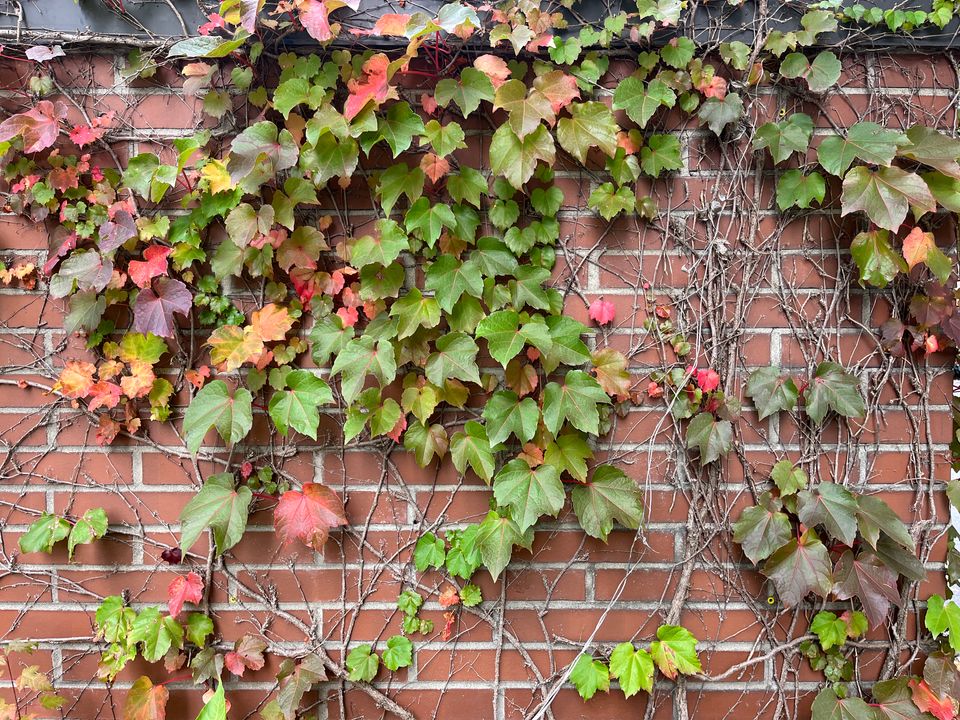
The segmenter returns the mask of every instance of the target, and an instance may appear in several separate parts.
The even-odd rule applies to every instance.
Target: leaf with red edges
[[[127,692],[126,701],[123,712],[123,720],[166,720],[166,707],[169,695],[167,688],[163,685],[154,685],[148,677],[144,676],[137,679]]]
[[[60,122],[67,114],[66,106],[62,102],[53,103],[49,101],[43,100],[30,110],[23,113],[12,115],[0,124],[0,141],[7,141],[17,136],[21,136],[23,140],[24,152],[32,153],[41,151],[50,147],[56,142],[60,127]]]
[[[343,114],[348,121],[354,118],[372,100],[377,107],[386,100],[397,97],[396,89],[390,86],[388,74],[390,63],[389,57],[382,53],[378,53],[369,58],[363,66],[363,77],[359,79],[351,79],[348,83],[349,95],[345,103]]]
[[[176,618],[180,613],[185,602],[197,604],[201,602],[204,588],[202,579],[195,572],[191,572],[186,576],[176,576],[168,587],[168,609],[171,617]]]
[[[330,528],[348,524],[342,502],[335,492],[323,485],[316,483],[305,483],[300,491],[291,490],[284,493],[275,509],[275,528],[284,543],[288,544],[297,539],[320,552],[328,537]]]
[[[235,675],[242,677],[246,669],[257,671],[263,668],[265,664],[263,652],[267,647],[267,643],[261,638],[250,635],[245,635],[236,641],[234,650],[225,654],[224,661],[227,668]]]
[[[928,712],[940,720],[952,720],[956,717],[953,699],[948,696],[941,698],[934,694],[925,681],[910,680],[909,685],[911,689],[914,703],[921,711]]]

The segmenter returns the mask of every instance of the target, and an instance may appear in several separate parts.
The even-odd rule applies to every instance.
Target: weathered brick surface
[[[853,366],[879,411],[844,428],[829,424],[820,435],[792,416],[759,421],[748,403],[737,426],[743,453],[725,459],[719,474],[694,478],[676,448],[677,432],[655,400],[633,409],[598,447],[598,455],[618,461],[644,489],[647,515],[642,534],[616,530],[606,545],[584,536],[569,512],[540,526],[532,552],[519,551],[501,583],[477,573],[487,604],[461,615],[451,641],[417,640],[414,667],[377,683],[419,717],[523,718],[591,635],[597,644],[650,640],[672,599],[685,564],[696,562],[682,622],[702,640],[706,672],[716,676],[804,632],[807,622],[766,603],[770,589],[730,541],[729,526],[779,458],[801,462],[814,478],[844,482],[861,492],[876,492],[929,539],[928,578],[917,597],[943,591],[946,454],[951,431],[949,362],[945,356],[892,364],[879,353],[872,332],[891,313],[887,295],[858,288],[847,248],[858,222],[840,216],[836,201],[823,212],[802,218],[782,217],[773,206],[774,173],[768,162],[760,175],[735,178],[732,169],[754,166],[753,153],[737,141],[721,145],[695,122],[670,115],[660,125],[680,134],[687,164],[679,174],[638,188],[657,197],[662,214],[654,225],[627,218],[608,224],[585,208],[599,176],[559,165],[565,198],[556,284],[568,292],[568,313],[587,322],[585,304],[601,296],[615,304],[618,320],[595,340],[629,353],[637,383],[674,357],[641,329],[656,303],[671,304],[678,327],[735,334],[734,351],[724,364],[728,390],[738,395],[751,368],[778,363],[802,375],[825,357]],[[61,303],[45,299],[43,286],[33,292],[0,289],[0,439],[4,443],[0,490],[0,629],[3,637],[39,640],[40,651],[29,661],[51,671],[69,699],[64,718],[110,717],[129,683],[142,673],[162,679],[163,669],[137,661],[109,689],[95,681],[97,649],[91,642],[93,612],[102,596],[124,592],[136,605],[160,602],[176,570],[159,560],[162,550],[179,542],[178,514],[197,487],[196,469],[171,428],[148,422],[145,440],[119,439],[107,449],[99,448],[85,413],[17,380],[48,386],[63,358],[81,357],[81,345],[63,336]],[[396,593],[418,579],[408,558],[421,530],[482,519],[491,493],[477,477],[458,478],[449,463],[420,470],[409,455],[366,446],[341,447],[336,412],[323,418],[320,443],[300,437],[283,444],[258,416],[250,452],[267,451],[296,479],[325,481],[343,495],[351,528],[334,536],[321,555],[279,546],[266,510],[251,517],[251,530],[215,575],[212,606],[224,644],[253,631],[295,654],[304,647],[304,627],[315,628],[331,657],[340,658],[346,645],[382,639],[399,630]],[[868,117],[895,127],[925,120],[952,129],[957,78],[943,57],[862,57],[850,59],[841,90],[823,97],[822,110],[784,94],[760,94],[750,116],[803,111],[817,116],[818,134]],[[209,123],[194,100],[158,80],[121,85],[113,57],[92,57],[57,68],[57,79],[89,113],[116,110],[129,130],[114,146],[121,159]],[[691,678],[686,689],[692,718],[771,717],[781,697],[790,704],[798,694],[801,717],[821,679],[794,655],[788,668],[770,659],[711,683]],[[111,519],[111,535],[68,560],[65,554],[18,556],[16,540],[41,510],[78,513],[103,506]],[[613,693],[585,704],[567,687],[552,704],[555,718],[640,716],[649,701]],[[0,255],[45,261],[50,228],[0,216]],[[331,682],[314,695],[325,718],[379,717],[367,696]],[[273,687],[274,658],[263,671],[227,684],[235,718],[254,711]],[[186,684],[173,683],[168,718],[194,717],[201,700]],[[714,487],[697,548],[691,545],[690,498],[703,503],[702,482]],[[859,670],[868,681],[882,663],[886,629],[872,633]],[[360,177],[349,190],[357,224],[369,208],[369,191]],[[665,685],[648,717],[670,718],[675,706]],[[31,70],[7,63],[0,71],[5,86],[15,87]],[[485,139],[476,133],[461,160],[475,163]],[[441,610],[433,593],[422,614],[442,627]],[[207,550],[202,539],[188,560],[202,568]],[[428,574],[419,579],[425,595],[439,586],[440,578]],[[948,246],[955,232],[945,217],[939,239]],[[712,336],[703,331],[690,341],[708,351]],[[909,614],[907,637],[916,636],[916,613]],[[199,462],[203,477],[218,467],[214,461]]]

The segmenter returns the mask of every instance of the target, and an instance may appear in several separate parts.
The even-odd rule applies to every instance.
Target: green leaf
[[[740,41],[734,41],[727,43],[721,43],[719,47],[719,52],[721,57],[726,64],[730,65],[733,69],[742,71],[746,69],[751,53],[751,47]]]
[[[574,103],[568,107],[571,117],[560,119],[557,125],[557,138],[561,146],[581,163],[586,163],[588,150],[592,147],[597,147],[608,156],[616,154],[618,126],[609,108],[600,102]]]
[[[833,647],[842,647],[847,639],[847,623],[839,618],[832,612],[820,611],[815,615],[810,627],[810,631],[817,636],[824,651],[828,651]]]
[[[109,643],[125,643],[136,616],[136,611],[130,607],[126,607],[122,596],[110,596],[105,598],[95,612],[95,620],[99,635]]]
[[[540,418],[540,410],[535,401],[529,397],[520,400],[515,392],[502,390],[493,394],[482,410],[490,445],[495,446],[506,441],[512,433],[522,444],[529,441],[535,434]]]
[[[483,563],[495,582],[511,559],[513,545],[530,550],[533,540],[533,529],[522,530],[518,524],[508,517],[503,517],[494,511],[490,511],[479,526],[476,538],[476,545]]]
[[[818,147],[818,161],[825,170],[834,176],[842,176],[854,160],[858,159],[868,164],[889,166],[897,151],[897,147],[908,142],[907,137],[898,131],[887,130],[873,122],[860,122],[850,127],[846,138],[839,136],[831,136],[824,139]]]
[[[543,120],[551,125],[556,116],[548,98],[541,92],[534,90],[529,91],[525,83],[520,80],[509,80],[496,89],[493,105],[494,110],[503,109],[508,112],[508,124],[518,138],[522,139],[540,127]]]
[[[624,695],[628,698],[642,690],[648,693],[652,691],[654,676],[654,661],[648,652],[642,649],[638,650],[629,642],[623,642],[616,646],[610,655],[610,676],[618,680]]]
[[[379,668],[380,657],[372,651],[370,644],[362,644],[353,649],[348,655],[346,662],[349,679],[354,682],[371,682],[376,675]]]
[[[481,101],[494,101],[494,87],[489,77],[477,69],[467,67],[460,72],[459,81],[452,79],[443,79],[437,83],[435,91],[435,98],[438,104],[445,107],[452,101],[459,107],[464,117],[470,116],[478,107]]]
[[[558,436],[556,440],[549,443],[544,452],[544,462],[549,465],[553,465],[561,472],[566,472],[579,481],[584,483],[587,478],[587,467],[586,460],[594,456],[592,451],[581,433],[572,432]]]
[[[494,456],[484,426],[474,421],[468,421],[465,425],[463,431],[455,433],[451,438],[450,445],[451,456],[455,467],[460,474],[464,473],[468,464],[476,474],[488,483],[493,477],[495,466]]]
[[[700,462],[704,465],[714,461],[727,454],[732,446],[732,424],[727,420],[717,420],[712,413],[700,412],[690,422],[687,430],[686,443],[688,448],[698,448],[700,455]]]
[[[376,341],[370,337],[365,336],[350,341],[337,356],[331,369],[331,375],[341,374],[341,392],[346,403],[351,405],[363,388],[367,376],[371,374],[377,378],[382,388],[396,378],[396,360],[393,346],[386,340]]]
[[[774,161],[778,164],[789,158],[795,152],[803,154],[807,150],[813,130],[813,122],[809,115],[796,113],[780,123],[768,122],[756,129],[753,144],[754,149],[768,148]]]
[[[189,641],[198,647],[203,647],[207,637],[214,633],[214,625],[212,619],[204,613],[198,612],[193,612],[188,615],[186,630],[186,636]]]
[[[521,533],[536,524],[541,516],[547,514],[555,517],[563,506],[565,498],[565,493],[558,469],[545,463],[534,470],[523,459],[515,459],[506,464],[495,477],[493,485],[495,498],[498,504],[510,508],[513,517]]]
[[[781,211],[795,206],[805,210],[815,201],[819,204],[823,202],[826,192],[826,185],[822,176],[817,171],[806,175],[800,169],[792,169],[785,172],[778,180],[776,194],[777,204]]]
[[[590,656],[581,654],[577,659],[570,674],[569,679],[583,700],[590,700],[598,690],[609,692],[610,674],[606,665],[599,660],[595,660]]]
[[[797,606],[811,591],[824,599],[833,589],[832,565],[828,551],[811,528],[798,538],[794,538],[770,556],[764,565],[762,572],[774,582],[778,595],[786,606]]]
[[[858,508],[857,500],[845,487],[829,482],[821,482],[814,490],[798,492],[797,513],[801,521],[809,528],[819,524],[824,525],[831,537],[837,538],[847,545],[852,546],[856,538],[857,530],[857,522],[856,515]]]
[[[561,427],[565,421],[583,432],[595,435],[599,434],[599,421],[598,404],[610,404],[610,399],[593,377],[580,370],[572,370],[565,375],[562,386],[555,382],[548,383],[543,394],[543,423],[554,436],[558,435]]]
[[[414,202],[422,195],[425,176],[420,168],[409,169],[403,162],[393,165],[380,174],[379,182],[377,186],[381,207],[385,215],[390,215],[397,201],[401,195],[405,195],[410,202]]]
[[[193,399],[188,407],[184,417],[183,428],[188,450],[194,454],[199,450],[205,436],[211,427],[215,427],[219,435],[227,445],[232,445],[241,440],[247,435],[252,427],[252,394],[244,388],[238,388],[232,396],[226,383],[220,380],[214,380],[206,383]]]
[[[634,192],[631,188],[626,186],[617,188],[611,182],[605,182],[593,190],[588,200],[588,207],[597,210],[604,219],[609,221],[622,212],[630,213],[635,209],[636,199]]]
[[[679,70],[685,68],[693,58],[695,50],[695,45],[693,40],[687,37],[681,36],[670,41],[661,48],[660,53],[663,62],[672,67]]]
[[[464,293],[476,298],[482,297],[483,289],[483,282],[479,263],[472,259],[462,262],[452,255],[444,254],[435,260],[425,272],[425,287],[435,293],[440,308],[449,314]]]
[[[899,253],[892,248],[888,241],[889,233],[886,229],[867,232],[861,232],[855,237],[851,245],[851,254],[860,272],[860,281],[861,285],[868,283],[873,286],[882,288],[887,286],[901,272],[907,272],[908,268],[906,263]]]
[[[76,545],[89,543],[96,539],[100,539],[106,534],[108,527],[108,518],[105,511],[101,508],[93,508],[86,511],[74,525],[68,537],[68,557],[72,558]]]
[[[218,556],[240,541],[246,528],[248,516],[248,509],[253,496],[251,490],[245,486],[235,487],[234,478],[230,472],[210,476],[196,496],[187,503],[180,515],[181,527],[181,548],[186,552],[196,543],[202,532],[208,528],[212,529]]]
[[[382,266],[387,266],[397,259],[401,253],[409,249],[409,238],[399,224],[389,219],[382,219],[377,221],[377,231],[376,236],[365,235],[350,242],[350,262],[355,268],[359,269],[371,264],[378,264]]]
[[[72,527],[68,521],[58,516],[44,512],[39,519],[33,522],[27,532],[20,537],[18,544],[21,552],[26,553],[40,552],[51,553],[55,544],[60,541],[67,538],[71,531]]]
[[[552,165],[555,159],[555,150],[552,136],[542,124],[521,140],[507,125],[502,125],[494,134],[490,143],[490,166],[492,174],[504,177],[512,186],[518,189],[532,177],[538,163],[542,161],[548,165]]]
[[[681,155],[681,148],[679,140],[675,135],[654,134],[648,138],[646,144],[641,150],[641,166],[644,172],[653,177],[659,177],[663,170],[680,170],[683,166]]]
[[[483,599],[481,590],[478,586],[471,584],[467,584],[459,591],[461,602],[465,607],[474,607],[482,603]]]
[[[181,648],[183,644],[183,627],[171,616],[161,617],[159,609],[155,607],[148,607],[140,612],[133,623],[129,637],[129,643],[142,643],[144,659],[150,662],[155,662],[161,659],[171,647]]]
[[[856,697],[839,698],[833,688],[827,688],[819,692],[811,708],[812,713],[811,720],[876,720],[877,715],[874,711],[863,699]]]
[[[906,218],[907,212],[912,206],[916,218],[936,210],[936,202],[922,178],[914,173],[895,167],[882,167],[875,171],[860,165],[850,170],[844,178],[841,202],[843,215],[862,210],[871,221],[880,227],[893,231],[897,230]]]
[[[931,127],[927,127],[923,125],[915,125],[905,132],[909,143],[897,150],[898,154],[936,169],[945,175],[960,180],[960,165],[957,161],[960,156],[960,140],[948,136]]]
[[[676,104],[676,94],[668,85],[659,79],[655,79],[645,86],[643,81],[635,76],[631,76],[620,82],[615,91],[612,106],[614,110],[625,110],[629,118],[643,129],[660,106],[671,108]]]
[[[635,482],[617,468],[610,465],[602,465],[597,467],[588,483],[575,486],[571,494],[571,500],[574,511],[583,530],[590,536],[606,541],[615,521],[630,529],[638,529],[642,519],[643,511],[640,492]]]
[[[808,482],[808,477],[805,471],[800,468],[796,467],[788,460],[781,460],[775,464],[771,472],[771,478],[779,489],[781,498],[792,495],[806,487]]]
[[[941,595],[934,595],[927,599],[927,607],[924,622],[926,628],[936,639],[946,633],[950,645],[954,652],[960,652],[960,607],[952,600],[945,601]]]
[[[829,361],[818,364],[810,384],[806,389],[804,395],[807,413],[817,424],[821,423],[826,415],[828,408],[845,417],[863,417],[866,411],[863,398],[860,392],[858,379],[845,371],[840,365]]]
[[[240,31],[235,38],[229,39],[214,35],[205,35],[187,38],[174,43],[170,48],[167,55],[168,58],[220,58],[225,57],[239,48],[249,36],[246,32]]]
[[[509,281],[508,286],[511,296],[511,303],[516,310],[520,310],[527,306],[542,310],[551,310],[550,297],[543,285],[550,279],[551,273],[546,268],[529,265],[520,265],[515,272],[515,278]]]
[[[435,297],[423,297],[419,289],[413,288],[392,305],[390,312],[390,317],[397,317],[397,339],[403,339],[409,337],[422,328],[434,328],[440,323],[441,315],[441,309]]]
[[[573,366],[578,366],[591,361],[590,351],[580,337],[588,330],[582,323],[570,317],[562,315],[547,317],[547,326],[550,332],[551,343],[547,348],[541,343],[530,340],[542,353],[541,362],[545,372],[551,373],[561,364]],[[527,332],[527,324],[523,330]]]
[[[840,76],[841,70],[841,63],[834,53],[827,51],[821,51],[811,64],[805,56],[799,53],[792,53],[786,56],[781,64],[780,71],[783,76],[789,78],[804,77],[810,90],[814,92],[823,92],[836,83]]]
[[[450,574],[465,580],[469,579],[481,564],[480,550],[477,544],[477,539],[480,525],[472,524],[461,530],[447,530],[446,537],[451,546],[446,555],[445,567]]]
[[[678,673],[688,675],[698,673],[703,669],[696,651],[697,639],[686,629],[680,626],[664,625],[657,630],[657,640],[651,643],[650,652],[652,659],[663,674],[670,679],[676,679]]]
[[[435,385],[442,387],[446,379],[456,379],[481,384],[478,369],[476,358],[479,349],[473,339],[465,333],[449,333],[436,340],[436,351],[429,356],[425,368],[426,378]]]
[[[436,154],[442,157],[451,154],[456,150],[466,148],[465,135],[463,130],[458,123],[452,122],[442,125],[436,120],[432,120],[424,127],[424,133]]]
[[[203,707],[196,720],[227,720],[227,709],[223,683],[220,682],[215,693]]]
[[[379,125],[380,136],[388,143],[395,158],[410,147],[414,135],[422,135],[425,131],[424,125],[419,115],[412,110],[407,102],[397,102],[390,105],[385,116],[380,118]]]
[[[704,101],[698,113],[700,120],[708,126],[713,133],[719,136],[727,125],[740,119],[744,113],[743,101],[737,93],[728,93],[723,100],[713,97]]]
[[[279,130],[273,122],[262,121],[249,126],[233,139],[228,160],[228,168],[233,183],[239,183],[256,169],[272,174],[292,167],[298,162],[298,146],[287,129]],[[270,164],[264,168],[265,162]]]
[[[857,514],[858,526],[860,533],[870,546],[876,550],[881,532],[894,541],[914,553],[915,547],[913,539],[905,525],[891,508],[882,500],[878,497],[867,495],[860,495],[857,499]]]
[[[352,327],[344,327],[342,319],[337,315],[328,315],[330,316],[315,319],[314,325],[309,334],[309,339],[312,349],[312,356],[315,363],[319,366],[323,366],[327,364],[332,356],[339,354],[353,337],[354,331]]]
[[[468,166],[461,166],[459,173],[452,173],[447,176],[447,190],[453,200],[459,203],[468,203],[479,209],[481,205],[481,196],[488,193],[488,182],[481,172]]]
[[[412,663],[412,658],[413,646],[411,641],[407,638],[401,635],[395,635],[387,640],[387,646],[382,656],[383,663],[389,670],[394,671],[407,667]]]
[[[775,413],[782,411],[792,411],[796,406],[799,395],[799,390],[791,377],[787,375],[779,368],[770,366],[753,371],[748,379],[746,393],[753,401],[758,411],[761,420]]]
[[[352,176],[358,164],[360,148],[355,140],[351,138],[339,140],[331,133],[325,133],[320,136],[312,147],[306,146],[301,153],[299,166],[303,171],[310,172],[314,183],[318,188],[323,186],[335,177],[348,178]]]
[[[319,424],[319,413],[318,406],[333,403],[332,391],[322,379],[305,370],[292,370],[286,377],[286,390],[274,392],[269,403],[269,414],[281,435],[286,436],[290,427],[316,441]]]
[[[788,515],[780,511],[783,506],[779,499],[774,498],[768,493],[762,493],[759,504],[745,509],[733,525],[734,541],[741,545],[743,551],[753,564],[758,564],[784,545],[794,536]]]
[[[414,563],[416,568],[419,572],[423,572],[429,568],[438,568],[443,567],[446,554],[444,541],[437,537],[432,532],[428,532],[419,538],[415,547],[413,555]]]
[[[446,204],[431,204],[428,198],[422,196],[410,207],[405,216],[405,225],[408,232],[417,231],[419,235],[429,247],[433,247],[444,228],[454,229],[457,225],[455,216],[452,210]]]

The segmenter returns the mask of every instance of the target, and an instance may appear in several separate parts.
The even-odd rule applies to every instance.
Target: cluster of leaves
[[[774,466],[771,477],[778,494],[766,490],[760,497],[758,504],[745,509],[734,524],[734,540],[740,544],[745,555],[755,564],[764,563],[760,571],[773,581],[780,599],[785,606],[797,606],[811,593],[822,598],[857,599],[872,628],[886,620],[891,605],[901,606],[898,579],[920,580],[925,577],[924,567],[915,556],[914,542],[907,528],[884,501],[874,496],[856,494],[835,483],[823,482],[810,489],[805,471],[784,459]]]
[[[680,626],[664,625],[657,629],[657,640],[650,643],[649,649],[637,648],[630,642],[621,643],[614,648],[607,663],[583,653],[575,660],[569,679],[584,700],[592,698],[598,690],[608,693],[611,679],[616,679],[624,695],[628,698],[642,690],[648,693],[652,691],[657,669],[667,678],[674,680],[680,675],[694,675],[701,672],[702,666],[696,650],[697,640],[688,630]]]
[[[105,511],[101,508],[93,508],[84,512],[81,517],[74,519],[68,516],[61,516],[45,512],[41,514],[40,518],[33,522],[27,532],[17,542],[22,553],[33,553],[37,552],[52,553],[56,544],[63,540],[67,540],[68,556],[71,560],[77,545],[91,543],[105,536],[108,529],[108,519]]]
[[[32,654],[36,649],[35,643],[16,641],[6,643],[0,649],[3,655],[4,664],[12,690],[13,703],[9,703],[6,699],[0,699],[0,717],[27,720],[58,711],[68,700],[57,693],[49,676],[40,670],[40,665],[23,666],[15,677],[11,657],[20,654]]]
[[[807,659],[812,670],[823,672],[827,679],[835,685],[852,679],[854,667],[852,661],[842,652],[847,639],[856,639],[865,634],[868,628],[868,621],[865,615],[859,611],[846,611],[839,617],[834,613],[827,611],[820,611],[814,617],[810,626],[810,632],[817,636],[817,641],[804,641],[799,648],[802,655]]]

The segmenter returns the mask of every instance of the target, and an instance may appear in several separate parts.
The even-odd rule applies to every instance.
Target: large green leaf
[[[654,662],[648,651],[641,649],[637,650],[630,642],[623,642],[616,646],[610,655],[610,676],[618,680],[624,695],[628,698],[642,690],[650,693],[653,687],[654,671]]]
[[[616,152],[618,127],[610,110],[606,105],[598,102],[576,103],[568,107],[571,117],[560,119],[557,125],[557,138],[561,146],[581,163],[586,163],[587,155],[590,148],[597,147],[608,156],[613,156]]]
[[[517,136],[508,125],[502,125],[494,134],[489,148],[491,171],[496,175],[503,176],[514,188],[519,188],[532,177],[538,163],[542,161],[548,165],[552,165],[555,159],[555,149],[552,136],[544,126],[540,125],[532,132],[522,139]]]
[[[293,167],[298,161],[298,147],[293,137],[287,129],[280,130],[272,121],[262,121],[249,126],[232,140],[227,168],[234,183],[239,182],[252,173],[259,163],[268,162],[273,173]]]
[[[822,51],[814,59],[812,63],[801,53],[792,53],[786,56],[781,63],[780,72],[785,78],[804,78],[810,90],[814,92],[823,92],[838,81],[841,71],[841,63],[834,53],[827,51]]]
[[[480,264],[472,258],[464,262],[449,254],[443,254],[432,263],[425,273],[425,285],[426,289],[433,291],[440,306],[447,313],[451,312],[454,306],[464,293],[476,298],[481,298],[483,291],[483,283]]]
[[[822,176],[817,172],[805,174],[800,169],[792,169],[785,172],[778,181],[776,195],[778,208],[782,211],[794,206],[803,209],[809,208],[812,202],[822,203],[826,193],[826,184]]]
[[[385,116],[381,117],[379,123],[379,134],[390,146],[394,158],[409,148],[415,135],[422,135],[425,131],[424,125],[419,115],[412,110],[407,102],[397,102],[390,105]]]
[[[746,393],[753,401],[758,411],[761,420],[779,411],[792,411],[796,406],[799,395],[799,391],[791,377],[783,372],[780,368],[770,366],[753,371],[748,379]]]
[[[515,392],[502,390],[493,394],[484,407],[483,414],[490,444],[494,446],[506,441],[512,433],[522,444],[529,441],[535,434],[540,419],[540,410],[533,398],[527,397],[521,401]]]
[[[640,154],[643,172],[653,177],[658,177],[665,170],[680,170],[683,166],[680,141],[677,136],[669,134],[653,134],[648,139]]]
[[[523,459],[515,459],[505,465],[494,478],[493,486],[495,499],[499,505],[510,508],[511,514],[521,533],[535,524],[543,514],[556,516],[563,506],[565,494],[558,470],[554,467],[545,464],[533,469]]]
[[[396,378],[396,360],[393,346],[386,339],[378,342],[372,338],[365,336],[350,341],[337,356],[331,369],[331,375],[341,374],[341,391],[345,402],[350,405],[361,392],[367,376],[373,374],[384,387]]]
[[[393,304],[390,310],[390,317],[397,317],[397,339],[403,339],[409,337],[422,328],[433,328],[439,325],[441,317],[441,308],[436,298],[423,296],[419,289],[411,288],[408,292]]]
[[[629,118],[644,128],[658,108],[662,106],[673,107],[676,101],[676,94],[667,84],[656,78],[646,85],[643,81],[634,76],[630,76],[618,84],[614,93],[613,104],[613,110],[625,110]]]
[[[736,93],[728,93],[722,100],[715,97],[708,98],[701,106],[698,115],[701,121],[707,125],[718,137],[727,125],[740,119],[744,113],[744,106],[741,97]]]
[[[479,370],[476,359],[479,349],[473,339],[465,333],[458,332],[445,334],[436,341],[436,352],[430,354],[426,364],[425,371],[428,380],[438,386],[442,386],[447,379],[456,379],[480,384]]]
[[[957,161],[960,156],[960,140],[948,136],[932,127],[921,125],[915,125],[906,132],[908,143],[898,149],[898,154],[931,167],[946,175],[956,179],[960,179],[960,165]]]
[[[192,400],[185,413],[183,427],[188,449],[192,454],[197,452],[207,432],[214,426],[225,443],[232,445],[245,437],[252,427],[252,394],[244,388],[238,388],[232,396],[225,381],[214,380],[205,384]]]
[[[856,538],[857,530],[857,514],[858,506],[856,498],[844,487],[830,482],[822,482],[814,490],[798,492],[797,513],[801,521],[808,527],[823,524],[830,536],[840,540],[848,546],[852,546]]]
[[[463,474],[469,465],[479,477],[488,482],[493,478],[495,466],[495,459],[484,426],[476,421],[468,421],[465,425],[463,430],[454,434],[450,441],[450,450],[453,463],[458,472]]]
[[[172,648],[181,648],[183,644],[183,628],[172,616],[163,617],[157,607],[148,607],[141,611],[133,623],[130,634],[126,640],[131,643],[142,643],[143,650],[142,654],[144,659],[150,662],[157,662]]]
[[[827,549],[811,528],[798,538],[792,539],[768,558],[763,567],[763,573],[774,582],[778,594],[785,606],[796,606],[811,592],[825,598],[831,591],[833,586],[832,565]]]
[[[409,239],[401,226],[393,220],[387,219],[382,219],[377,222],[377,231],[375,236],[365,235],[350,241],[350,261],[353,266],[358,269],[370,264],[378,264],[382,266],[387,266],[397,259],[402,252],[409,249]]]
[[[532,529],[522,530],[516,522],[508,517],[503,517],[491,510],[480,524],[477,533],[476,542],[483,564],[490,573],[495,582],[511,559],[513,546],[519,546],[529,550],[532,545],[534,534]]]
[[[181,547],[186,551],[192,547],[205,529],[212,528],[218,556],[238,543],[247,526],[248,510],[252,497],[252,491],[244,485],[236,488],[232,473],[224,473],[210,476],[196,496],[187,503],[180,515],[181,525]]]
[[[464,117],[470,116],[479,106],[482,100],[493,101],[494,97],[494,87],[489,77],[477,69],[468,67],[462,70],[459,75],[459,80],[449,79],[442,79],[437,83],[435,91],[435,100],[442,106],[446,106],[452,101],[459,107]]]
[[[700,412],[690,422],[687,429],[686,442],[688,448],[697,448],[700,455],[700,462],[705,465],[718,459],[729,452],[732,446],[732,425],[729,420],[717,419],[712,413]]]
[[[581,527],[588,535],[606,541],[615,521],[630,529],[637,529],[642,519],[643,511],[640,492],[635,482],[614,466],[602,465],[597,467],[588,483],[575,486],[571,494],[571,501]]]
[[[916,217],[936,210],[936,202],[927,185],[919,175],[894,167],[882,167],[875,171],[860,165],[850,170],[844,178],[841,202],[843,215],[862,210],[871,221],[880,227],[896,232],[905,219],[908,211],[912,208]]]
[[[866,411],[864,401],[860,392],[858,379],[844,370],[840,365],[826,360],[818,365],[809,385],[804,392],[807,414],[818,424],[822,422],[829,408],[843,417],[863,417]]]
[[[809,115],[796,113],[780,123],[768,122],[756,129],[752,146],[756,149],[767,148],[776,164],[789,158],[794,152],[805,153],[809,144],[813,129],[813,122]]]
[[[853,161],[858,159],[864,162],[875,165],[888,166],[896,153],[898,146],[908,142],[906,136],[896,130],[887,130],[873,122],[859,122],[850,127],[845,138],[837,135],[826,137],[820,144],[817,151],[819,164],[829,173],[836,176],[842,176]]]
[[[593,453],[583,434],[576,431],[572,431],[561,435],[553,441],[549,442],[544,452],[544,463],[557,467],[561,473],[566,472],[579,481],[584,483],[587,478],[587,465],[586,460],[593,457]]]
[[[870,546],[876,549],[881,532],[885,533],[890,539],[905,547],[912,552],[916,548],[913,539],[905,525],[887,503],[878,497],[870,495],[860,495],[857,500],[857,514],[858,526],[860,533]]]
[[[582,654],[577,659],[570,674],[569,679],[583,700],[590,700],[598,690],[609,692],[610,673],[606,665],[600,661],[594,659],[590,656]]]
[[[551,124],[556,116],[548,98],[542,93],[534,89],[529,91],[525,83],[520,80],[509,80],[496,89],[493,105],[494,110],[503,109],[508,112],[508,124],[518,138],[522,139],[536,130],[544,121]]]
[[[294,370],[286,375],[286,389],[274,392],[270,399],[268,411],[280,434],[286,436],[289,428],[316,440],[319,423],[319,405],[333,403],[333,398],[330,388],[322,379],[305,370]]]
[[[680,626],[664,625],[658,628],[657,635],[658,640],[651,643],[650,654],[657,666],[664,675],[671,679],[676,679],[678,674],[690,675],[702,671],[702,666],[696,651],[697,639],[686,629]]]
[[[571,370],[565,375],[562,385],[555,382],[548,383],[543,392],[543,420],[546,427],[554,436],[558,435],[561,427],[565,421],[584,432],[595,435],[599,433],[599,419],[598,404],[610,404],[610,399],[593,377],[580,370]]]
[[[890,246],[888,239],[890,233],[886,230],[875,230],[877,231],[861,232],[855,237],[851,245],[851,254],[859,270],[861,285],[868,283],[873,286],[882,288],[887,286],[899,273],[908,271],[907,265],[902,256]]]
[[[927,607],[924,621],[926,629],[936,638],[946,633],[951,647],[955,652],[960,652],[960,607],[952,600],[944,601],[943,596],[934,595],[927,599]]]
[[[877,716],[873,708],[862,699],[857,697],[839,698],[834,690],[828,687],[820,692],[813,702],[811,720],[877,720]]]
[[[759,504],[745,509],[733,525],[734,541],[740,544],[744,553],[754,564],[758,564],[788,542],[793,536],[791,523],[788,516],[781,511],[782,503],[768,493],[763,493],[759,500]]]
[[[480,321],[476,330],[476,335],[487,340],[489,354],[505,368],[510,361],[529,343],[543,352],[548,352],[552,347],[553,343],[548,325],[538,322],[528,322],[520,327],[520,314],[512,310],[502,310],[493,313]]]

